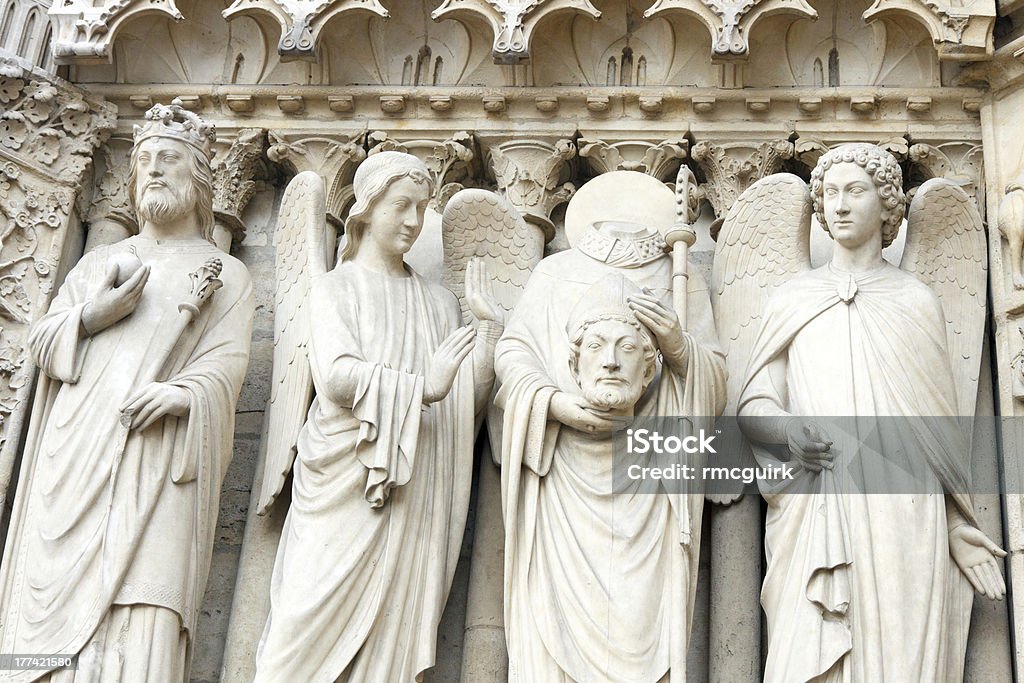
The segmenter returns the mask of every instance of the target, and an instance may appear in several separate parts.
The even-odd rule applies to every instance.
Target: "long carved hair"
[[[394,151],[384,151],[370,156],[359,165],[353,180],[355,202],[349,214],[345,224],[346,241],[340,255],[340,260],[345,261],[354,257],[357,253],[368,224],[370,214],[376,202],[395,181],[408,177],[419,183],[425,183],[431,193],[433,189],[433,183],[426,165],[416,157],[410,154]]]
[[[191,167],[191,178],[196,200],[194,209],[198,214],[202,235],[207,241],[214,243],[213,237],[214,227],[213,197],[214,193],[213,184],[213,174],[209,160],[205,153],[189,144],[182,142],[182,146],[188,150]],[[137,214],[136,195],[137,169],[137,158],[139,145],[135,145],[131,153],[128,181],[128,195],[129,205],[132,211]]]

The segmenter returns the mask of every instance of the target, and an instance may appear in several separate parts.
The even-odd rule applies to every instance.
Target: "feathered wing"
[[[543,237],[539,230],[529,227],[520,214],[507,200],[492,192],[480,189],[465,189],[457,193],[449,200],[443,213],[442,230],[444,257],[444,283],[459,299],[465,321],[471,318],[465,301],[464,290],[466,266],[471,258],[480,257],[489,265],[495,296],[506,313],[510,313],[519,299],[534,268],[543,255]]]
[[[743,192],[728,212],[718,236],[711,278],[711,297],[720,342],[726,355],[728,374],[728,399],[724,415],[735,415],[739,395],[746,377],[747,366],[769,296],[775,287],[810,269],[809,239],[812,204],[807,184],[796,175],[780,173],[762,179]],[[741,494],[738,489],[734,494],[709,494],[708,498],[719,503],[731,503]]]
[[[972,417],[975,413],[986,313],[987,281],[987,247],[983,222],[973,200],[955,183],[946,179],[936,178],[921,184],[910,206],[906,240],[901,267],[932,288],[940,299],[946,323],[946,341],[958,392],[957,401],[959,415]]]
[[[330,256],[326,247],[326,211],[324,182],[316,172],[307,171],[298,174],[288,185],[282,199],[275,236],[276,256],[276,279],[274,329],[274,348],[271,395],[267,408],[267,425],[263,471],[258,508],[258,514],[266,515],[281,490],[294,461],[298,434],[305,420],[312,397],[313,385],[307,349],[310,336],[310,314],[308,307],[311,277],[326,271]]]

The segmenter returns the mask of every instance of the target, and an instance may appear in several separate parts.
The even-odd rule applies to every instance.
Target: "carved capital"
[[[985,214],[985,192],[983,154],[982,146],[976,142],[949,142],[936,145],[917,143],[909,147],[908,157],[911,163],[908,181],[910,185],[916,186],[932,178],[945,178],[959,183],[967,194],[973,197],[980,214],[984,220]]]
[[[176,21],[184,19],[173,0],[107,0],[97,3],[92,0],[64,0],[54,3],[49,12],[54,32],[52,47],[55,63],[60,64],[111,62],[113,53],[112,46],[121,28],[127,23],[141,16],[149,14],[162,14]]]
[[[277,28],[280,33],[278,52],[282,61],[302,60],[315,61],[320,34],[326,24],[336,17],[357,10],[367,11],[385,18],[391,16],[378,0],[236,0],[221,14],[229,21],[239,16],[250,16],[267,31]]]
[[[749,36],[758,19],[776,14],[789,14],[808,19],[817,19],[817,12],[804,0],[657,0],[643,15],[648,18],[667,11],[680,11],[694,16],[702,21],[711,33],[712,58],[716,60],[727,60],[746,59],[749,55]]]
[[[115,125],[116,109],[113,105],[91,97],[68,83],[11,57],[0,57],[0,158],[7,157],[32,168],[56,181],[69,186],[80,185],[91,163],[94,149],[107,138]]]
[[[82,199],[84,206],[81,212],[89,226],[86,252],[101,244],[113,243],[138,232],[137,219],[129,204],[129,191],[128,182],[131,154],[133,143],[130,137],[112,137],[99,148],[94,157],[94,169],[91,196]]]
[[[428,140],[413,140],[399,141],[380,131],[375,131],[368,136],[369,149],[368,156],[383,151],[397,151],[415,155],[426,164],[433,180],[434,190],[431,205],[439,214],[443,211],[449,199],[457,192],[468,187],[475,187],[479,185],[477,178],[479,174],[474,163],[477,157],[475,150],[476,145],[473,136],[463,130],[442,141]]]
[[[783,139],[758,143],[736,143],[716,144],[703,141],[695,144],[690,153],[702,171],[707,181],[700,186],[702,192],[713,208],[717,219],[723,219],[741,193],[758,180],[780,171],[785,161],[793,158],[795,151],[793,142]],[[713,236],[717,236],[717,230],[713,230]]]
[[[577,143],[580,157],[586,159],[592,169],[598,174],[618,170],[631,170],[645,173],[663,181],[669,181],[687,155],[689,144],[685,139],[665,140],[659,143],[632,140],[609,143],[603,140],[582,138]]]
[[[602,15],[589,0],[445,0],[431,15],[435,21],[448,18],[463,20],[475,18],[481,18],[491,26],[494,35],[492,54],[495,62],[503,64],[517,64],[529,59],[533,34],[539,22],[546,17],[558,12],[568,11],[584,13],[597,20]]]
[[[358,164],[367,156],[364,147],[365,131],[358,131],[348,136],[340,135],[335,137],[309,136],[299,133],[288,133],[269,131],[267,156],[271,161],[282,165],[292,174],[308,170],[317,172],[323,177],[328,188],[327,206],[328,216],[335,224],[340,224],[340,217],[351,196],[352,177]]]
[[[558,139],[552,142],[535,139],[509,140],[495,144],[488,149],[488,160],[497,184],[497,190],[521,212],[526,220],[542,229],[546,242],[554,237],[554,226],[551,220],[552,211],[559,205],[569,200],[576,191],[576,186],[568,180],[572,175],[572,161],[576,155],[576,147],[570,139]]]
[[[240,130],[236,138],[222,159],[214,164],[214,212],[216,220],[230,230],[235,241],[244,240],[245,228],[241,216],[256,190],[255,177],[263,163],[266,140],[266,130],[251,128]]]
[[[991,55],[993,51],[993,29],[996,17],[995,3],[957,0],[877,0],[861,15],[867,23],[889,15],[910,15],[924,26],[931,36],[940,58],[958,60],[976,59],[981,55]]]
[[[850,142],[855,140],[842,140],[826,142],[820,139],[801,135],[794,144],[795,156],[803,165],[812,170],[822,155],[833,147]],[[910,145],[905,137],[893,137],[880,140],[876,144],[891,154],[900,162],[906,161],[909,155]]]

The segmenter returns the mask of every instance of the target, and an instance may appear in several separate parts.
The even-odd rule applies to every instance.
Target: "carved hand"
[[[681,325],[676,313],[670,308],[664,305],[649,292],[642,295],[634,295],[627,298],[627,302],[637,319],[655,335],[658,346],[666,363],[675,369],[680,371],[685,368],[687,357],[686,345]]]
[[[150,273],[150,266],[144,266],[140,268],[120,286],[115,285],[118,275],[118,266],[111,266],[99,291],[85,307],[82,313],[82,326],[88,335],[92,336],[116,323],[133,312],[138,304]]]
[[[549,407],[549,412],[553,418],[562,424],[579,431],[595,433],[606,433],[614,430],[615,424],[609,412],[596,407],[589,404],[582,396],[559,391],[552,396]]]
[[[1001,600],[1005,594],[1005,584],[997,558],[1006,557],[1006,551],[1000,548],[980,530],[969,524],[961,524],[949,532],[949,545],[950,553],[957,565],[976,591],[990,599]]]
[[[427,404],[439,401],[448,395],[455,377],[462,362],[472,350],[474,345],[475,331],[471,326],[464,326],[454,331],[445,339],[434,353],[425,380],[423,402]]]
[[[161,418],[170,415],[180,417],[188,414],[190,406],[189,394],[183,388],[172,385],[153,381],[121,406],[121,411],[132,414],[131,428],[138,431],[144,430]]]
[[[800,463],[806,469],[813,472],[819,472],[823,469],[833,469],[834,453],[830,450],[833,443],[829,438],[827,432],[815,422],[801,418],[792,418],[786,426],[786,434],[790,452]]]
[[[465,284],[465,294],[467,303],[471,311],[479,321],[491,321],[504,324],[504,314],[494,295],[491,274],[488,264],[482,258],[472,258],[467,265]]]

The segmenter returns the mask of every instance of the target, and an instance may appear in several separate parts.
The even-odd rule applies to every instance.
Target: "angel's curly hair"
[[[433,183],[426,165],[416,157],[410,154],[394,151],[384,151],[370,156],[358,166],[352,182],[356,201],[349,214],[345,224],[346,241],[340,255],[341,262],[351,259],[357,252],[366,228],[369,215],[377,201],[395,181],[407,176],[419,184],[426,184],[429,192],[433,190]]]
[[[819,160],[811,175],[811,192],[813,200],[814,211],[820,225],[831,236],[824,214],[823,185],[824,175],[833,165],[843,163],[855,163],[866,171],[872,178],[887,214],[882,227],[882,248],[889,246],[897,236],[906,209],[906,196],[902,188],[902,171],[894,156],[877,145],[865,143],[853,143],[842,145],[825,153]]]

